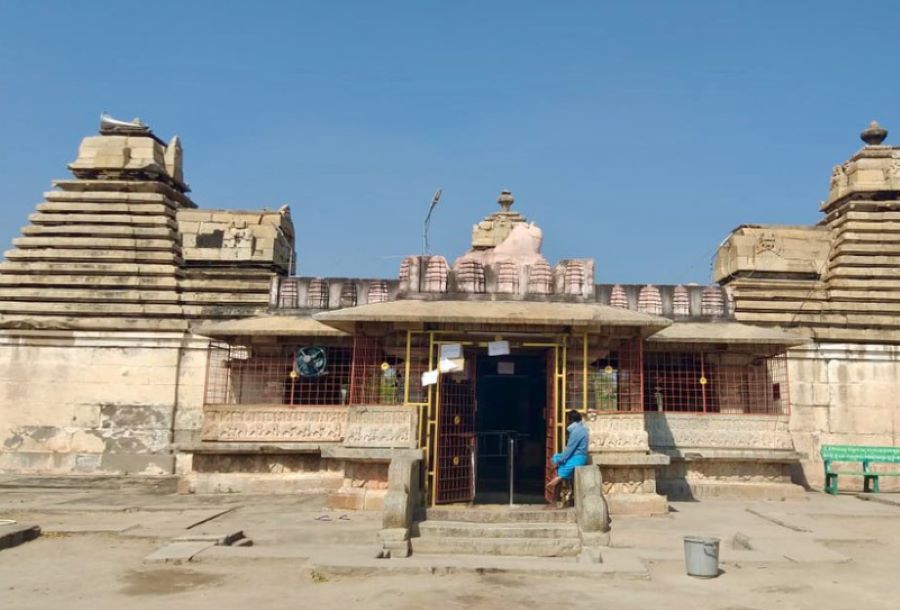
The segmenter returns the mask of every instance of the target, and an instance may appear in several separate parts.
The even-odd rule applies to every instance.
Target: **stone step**
[[[37,525],[0,522],[0,550],[14,547],[34,539],[41,535],[41,528]]]
[[[449,507],[439,507],[426,509],[426,520],[431,521],[445,521],[481,523],[576,523],[574,509],[555,510],[538,508],[525,508],[491,507],[487,508]]]
[[[581,548],[580,540],[576,538],[559,538],[555,539],[537,538],[481,538],[428,536],[411,539],[413,554],[460,554],[514,556],[547,557],[569,557],[578,555]]]
[[[575,538],[579,537],[577,525],[569,523],[532,523],[528,522],[514,523],[478,523],[459,521],[429,521],[418,523],[420,537],[502,538],[515,539],[556,539]]]

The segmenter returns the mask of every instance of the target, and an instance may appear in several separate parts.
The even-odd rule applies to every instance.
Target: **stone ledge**
[[[658,479],[659,492],[664,493],[672,499],[696,499],[713,498],[774,500],[797,499],[805,497],[806,491],[798,485],[791,483],[706,481],[676,479]]]
[[[180,453],[215,454],[262,454],[295,453],[302,454],[319,453],[331,445],[319,443],[289,442],[275,442],[271,443],[257,442],[226,442],[211,441],[205,442],[176,445],[175,450]]]
[[[606,495],[606,499],[609,506],[610,515],[614,516],[627,515],[649,516],[658,515],[663,515],[668,513],[668,502],[666,497],[662,495],[645,493],[635,494],[622,494],[612,493]],[[613,529],[615,524],[613,521]]]
[[[702,448],[680,449],[668,448],[666,449],[656,449],[660,454],[664,454],[673,461],[716,461],[739,462],[769,462],[789,464],[799,463],[802,456],[798,452],[790,450],[758,449],[732,449]]]
[[[655,452],[647,454],[645,453],[636,453],[618,452],[614,453],[602,452],[591,452],[591,463],[595,465],[610,467],[614,467],[618,466],[625,467],[668,465],[671,461],[670,456],[662,453]]]
[[[419,460],[423,459],[423,452],[418,449],[367,448],[357,448],[345,447],[338,445],[323,445],[322,452],[322,457],[328,459],[338,459],[354,461],[373,462],[383,462],[387,463],[396,457],[407,457],[411,459]]]

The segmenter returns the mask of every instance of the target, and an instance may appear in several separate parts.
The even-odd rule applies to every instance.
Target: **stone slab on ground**
[[[203,541],[186,541],[182,542],[172,542],[158,549],[144,558],[144,563],[166,563],[179,564],[191,561],[195,556],[214,545],[214,543]]]
[[[546,558],[470,555],[439,555],[415,554],[407,558],[377,559],[368,547],[357,548],[350,547],[342,549],[322,549],[310,557],[309,566],[316,574],[328,577],[347,576],[360,577],[390,575],[410,575],[431,574],[442,575],[465,574],[511,574],[580,577],[595,579],[609,578],[624,579],[648,579],[648,571],[638,557],[629,551],[620,550],[608,552],[604,549],[602,563],[580,563],[573,558]]]
[[[0,523],[0,550],[14,547],[34,539],[41,535],[41,529],[38,525],[15,523]]]
[[[231,530],[233,531],[205,532],[194,532],[175,538],[173,542],[208,542],[215,545],[228,546],[245,537],[243,530]]]
[[[95,490],[99,489],[132,490],[150,493],[175,493],[179,477],[175,475],[151,476],[89,475],[5,475],[0,477],[0,488],[8,488],[86,489]]]

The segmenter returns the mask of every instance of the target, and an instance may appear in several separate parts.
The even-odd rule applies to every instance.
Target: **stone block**
[[[368,489],[365,494],[363,509],[369,511],[381,511],[384,509],[387,490]]]
[[[347,417],[347,426],[343,444],[348,447],[391,447],[414,448],[418,445],[417,433],[418,417],[415,408],[403,406],[354,406],[349,409]]]
[[[41,535],[41,528],[37,525],[14,523],[10,524],[0,524],[0,550],[14,547],[34,539]]]
[[[328,495],[328,507],[337,510],[365,510],[365,490],[361,489],[354,489],[350,490],[342,489]]]
[[[790,417],[790,427],[795,443],[796,450],[796,440],[797,434],[802,432],[813,433],[828,431],[830,410],[828,406],[814,406],[793,404]]]
[[[641,515],[645,516],[664,515],[668,513],[668,503],[666,497],[655,493],[649,494],[611,494],[607,496],[607,502],[609,506],[609,511],[612,516],[623,515]]]
[[[574,486],[575,494],[575,508],[579,529],[583,532],[605,532],[609,530],[609,509],[603,491],[603,483],[599,467],[594,465],[575,468]]]

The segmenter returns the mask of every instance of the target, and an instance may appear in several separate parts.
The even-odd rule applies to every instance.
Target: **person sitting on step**
[[[568,442],[563,452],[555,454],[552,458],[552,462],[557,468],[557,475],[546,486],[554,498],[556,498],[559,485],[564,480],[571,480],[574,474],[575,467],[587,465],[589,461],[588,449],[589,445],[589,432],[582,420],[582,414],[573,410],[567,413],[567,420],[569,424],[567,428]]]

